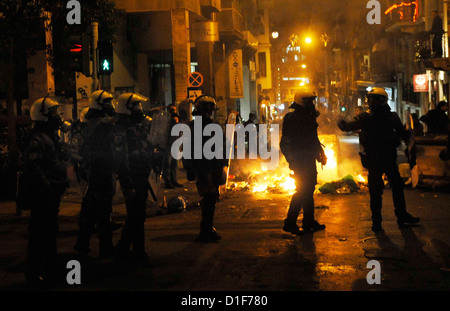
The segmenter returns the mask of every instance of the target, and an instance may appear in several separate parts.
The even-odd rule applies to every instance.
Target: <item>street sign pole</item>
[[[92,92],[96,91],[98,87],[98,23],[96,22],[92,22],[91,27],[92,25],[92,41],[93,63],[92,80],[93,78]]]
[[[202,95],[203,95],[203,89],[200,87],[203,85],[204,79],[201,73],[197,72],[194,72],[189,75],[188,80],[188,99],[194,101],[198,97]]]

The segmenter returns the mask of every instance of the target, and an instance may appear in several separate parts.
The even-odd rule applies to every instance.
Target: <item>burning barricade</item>
[[[289,168],[289,166],[284,157],[282,157],[278,166],[276,169],[270,170],[264,162],[255,160],[242,163],[236,173],[229,176],[228,190],[235,191],[246,191],[254,193],[262,193],[285,194],[292,195],[295,191],[296,187],[293,172]],[[316,194],[348,194],[360,191],[367,191],[367,182],[363,175],[355,172],[359,168],[351,163],[340,163],[346,161],[339,161],[339,142],[335,135],[322,135],[318,137],[324,146],[324,150],[328,160],[326,166],[322,166],[318,163],[318,184],[316,188]],[[355,178],[349,174],[340,179],[340,171],[344,169],[349,170],[354,174]]]
[[[271,193],[286,193],[290,194],[295,192],[295,181],[291,176],[292,173],[289,169],[286,161],[284,160],[283,164],[274,170],[269,170],[264,164],[258,163],[259,167],[242,173],[237,176],[232,176],[232,181],[229,186],[229,190],[240,191],[238,190],[249,191],[256,193],[268,192]]]

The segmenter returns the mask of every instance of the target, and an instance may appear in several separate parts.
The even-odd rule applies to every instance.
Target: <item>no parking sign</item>
[[[201,86],[202,86],[204,80],[202,74],[198,72],[194,72],[190,74],[188,78],[188,87],[191,88],[197,88]]]

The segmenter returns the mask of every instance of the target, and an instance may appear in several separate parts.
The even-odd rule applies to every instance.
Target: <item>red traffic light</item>
[[[77,53],[82,52],[82,45],[78,44],[73,44],[74,47],[70,49],[70,52]]]

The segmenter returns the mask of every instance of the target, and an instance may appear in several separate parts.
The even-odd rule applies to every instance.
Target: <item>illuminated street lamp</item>
[[[307,44],[311,44],[312,43],[312,39],[309,37],[308,36],[305,40],[305,41]]]
[[[275,32],[272,32],[272,37],[273,39],[277,39],[279,37],[279,33],[277,31],[273,31]]]
[[[301,67],[304,69],[306,69],[307,65],[306,67],[306,64],[302,64]]]

